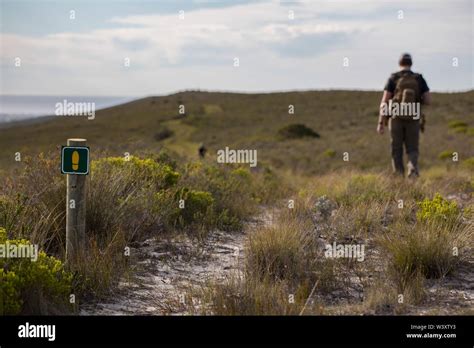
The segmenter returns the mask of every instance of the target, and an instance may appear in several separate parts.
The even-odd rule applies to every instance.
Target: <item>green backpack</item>
[[[420,89],[418,80],[419,78],[419,74],[413,73],[402,73],[401,77],[397,81],[394,93],[393,101],[399,103],[412,103],[421,101]]]

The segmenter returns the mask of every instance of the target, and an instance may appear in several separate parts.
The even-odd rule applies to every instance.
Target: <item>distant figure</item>
[[[206,147],[201,142],[201,145],[200,145],[198,150],[200,158],[204,158],[207,151]]]
[[[377,130],[379,134],[384,134],[384,127],[388,125],[391,137],[391,146],[392,164],[394,172],[399,174],[404,175],[403,147],[404,145],[408,158],[408,178],[419,177],[418,165],[419,147],[419,135],[420,129],[423,133],[425,122],[424,115],[421,111],[421,105],[428,105],[431,101],[428,85],[422,75],[411,71],[412,62],[412,58],[410,54],[406,53],[400,57],[399,62],[400,70],[390,76],[385,86],[380,108]]]

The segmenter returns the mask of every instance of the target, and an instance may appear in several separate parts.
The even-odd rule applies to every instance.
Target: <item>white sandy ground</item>
[[[184,294],[185,301],[192,301],[190,297],[189,288],[202,285],[209,281],[223,281],[229,276],[241,270],[244,257],[244,248],[246,236],[246,232],[239,232],[231,233],[216,231],[211,233],[208,239],[200,245],[183,236],[173,240],[166,241],[153,239],[149,239],[141,243],[139,247],[131,249],[131,254],[136,256],[135,271],[131,270],[135,275],[127,279],[122,279],[115,293],[104,302],[83,304],[80,310],[80,315],[182,315],[191,314],[189,303],[182,304]],[[248,228],[253,228],[258,224],[269,224],[269,217],[263,216],[248,224]],[[197,301],[194,305],[199,308]]]
[[[238,268],[241,261],[245,235],[241,233],[237,234],[228,234],[220,232],[214,232],[204,246],[197,246],[187,239],[159,242],[154,239],[150,239],[142,243],[140,247],[131,251],[138,254],[137,273],[132,279],[122,279],[115,293],[107,301],[83,306],[80,314],[89,315],[152,315],[175,314],[187,314],[186,307],[182,302],[184,293],[184,301],[189,300],[185,290],[191,285],[203,284],[209,280],[223,280],[229,272]],[[169,247],[169,243],[173,243],[173,249],[166,251]]]
[[[115,291],[104,301],[81,304],[80,315],[181,315],[200,314],[201,305],[196,297],[190,307],[191,295],[190,288],[199,288],[209,281],[222,282],[229,276],[242,273],[244,259],[246,234],[258,225],[269,225],[273,223],[274,212],[268,211],[249,224],[245,232],[231,233],[216,231],[210,234],[209,238],[200,245],[183,236],[172,240],[148,239],[131,250],[130,276],[123,277]],[[427,280],[425,284],[427,292],[427,299],[419,306],[409,306],[404,310],[404,314],[420,315],[435,314],[469,314],[474,312],[474,261],[471,257],[470,262],[462,265],[454,274],[438,280]],[[383,255],[376,249],[370,247],[371,241],[365,241],[368,245],[365,258],[371,259],[369,269],[362,270],[349,268],[340,270],[345,274],[343,282],[344,286],[337,290],[324,294],[315,292],[313,299],[331,309],[327,314],[351,314],[350,306],[361,304],[364,296],[364,282],[377,273],[384,272],[382,265]],[[382,314],[393,314],[393,308],[387,308]],[[320,243],[325,244],[324,239],[319,236]],[[376,314],[373,310],[365,314]]]

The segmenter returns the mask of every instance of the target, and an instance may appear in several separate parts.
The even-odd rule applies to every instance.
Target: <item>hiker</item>
[[[200,147],[199,145],[198,151],[200,158],[204,158],[207,151],[206,146],[205,148],[204,144],[200,144]]]
[[[411,54],[405,53],[400,57],[399,62],[400,70],[390,76],[385,86],[380,108],[377,130],[378,134],[384,134],[384,130],[388,123],[391,139],[391,143],[392,165],[394,173],[404,175],[403,148],[404,145],[408,158],[408,178],[419,177],[418,165],[419,145],[419,131],[424,132],[425,122],[425,118],[420,106],[430,104],[431,99],[428,86],[422,75],[411,71],[412,61]]]

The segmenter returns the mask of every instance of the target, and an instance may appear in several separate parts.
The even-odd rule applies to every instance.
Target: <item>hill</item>
[[[474,239],[473,118],[474,92],[433,95],[433,104],[427,111],[426,133],[421,136],[421,177],[415,180],[389,176],[390,156],[388,133],[381,137],[375,132],[380,94],[375,92],[321,91],[260,94],[185,92],[163,97],[149,97],[97,112],[94,120],[78,117],[54,117],[0,127],[0,245],[36,245],[41,252],[36,263],[28,259],[6,259],[0,273],[0,314],[221,314],[226,315],[315,314],[473,314],[473,243]],[[86,137],[91,148],[91,171],[87,177],[86,238],[83,255],[65,265],[66,180],[59,170],[59,147],[72,137]],[[226,148],[254,150],[259,154],[257,169],[245,164],[221,164],[216,152]],[[200,143],[210,150],[204,159],[198,157]],[[21,152],[22,160],[15,162],[15,152]],[[71,292],[76,295],[76,303],[69,300]]]
[[[336,91],[319,91],[255,94],[200,92],[191,91],[160,97],[149,97],[118,106],[98,111],[94,120],[89,120],[85,117],[52,117],[41,122],[25,123],[0,128],[0,168],[8,168],[14,164],[14,153],[18,151],[27,155],[42,152],[54,151],[70,137],[82,137],[87,139],[92,151],[92,156],[99,151],[104,151],[111,155],[122,156],[124,152],[135,153],[156,152],[165,147],[183,156],[195,158],[199,144],[203,143],[214,157],[217,150],[227,147],[258,150],[259,160],[278,168],[282,168],[309,175],[325,173],[329,170],[350,166],[361,169],[383,169],[389,166],[389,152],[388,135],[378,136],[375,131],[380,92]],[[473,156],[473,117],[474,91],[463,93],[433,95],[433,105],[426,109],[427,119],[426,133],[421,137],[421,168],[443,163],[438,157],[442,151],[457,151],[461,161]],[[291,124],[302,124],[318,133],[321,138],[282,139],[278,137],[279,129]],[[450,129],[448,124],[454,121],[460,121],[468,124],[467,128]],[[349,162],[342,161],[343,152],[350,152]],[[179,105],[184,105],[185,115],[179,113]],[[294,114],[289,114],[289,105],[294,105]]]

